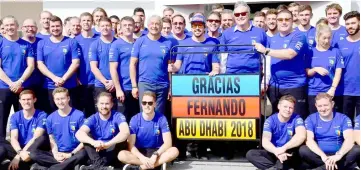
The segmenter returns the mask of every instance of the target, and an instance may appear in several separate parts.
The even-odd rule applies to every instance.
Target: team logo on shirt
[[[66,48],[63,48],[63,53],[66,54],[68,52]]]
[[[309,41],[310,46],[311,45],[315,42],[311,39]]]
[[[42,119],[42,125],[46,125],[46,119]]]
[[[71,130],[73,131],[77,130],[76,129],[74,125],[71,125]]]
[[[291,130],[287,130],[287,134],[290,136],[293,136],[293,131]]]
[[[287,48],[287,44],[285,44],[284,43],[283,48]]]
[[[113,135],[115,133],[115,129],[113,128],[111,128],[110,131]]]
[[[162,53],[165,54],[166,53],[165,49],[162,49]]]
[[[335,61],[332,59],[329,59],[329,63],[331,67],[332,66],[335,64]],[[332,58],[332,57],[331,56],[331,58]]]
[[[344,38],[345,37],[340,37],[340,40],[343,40]]]
[[[252,42],[252,44],[256,43],[256,40],[253,39]]]
[[[35,128],[32,128],[32,133],[36,132],[35,131]]]
[[[341,136],[341,131],[339,130],[335,130],[335,132],[337,136]]]

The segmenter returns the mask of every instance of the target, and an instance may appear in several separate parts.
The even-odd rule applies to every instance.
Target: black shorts
[[[151,157],[155,151],[159,150],[155,148],[141,148],[139,149],[138,149],[140,153],[141,153],[145,156],[147,157]]]

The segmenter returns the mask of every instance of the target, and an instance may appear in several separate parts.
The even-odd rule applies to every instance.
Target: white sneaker
[[[161,170],[166,170],[167,168],[167,164],[165,163],[163,163],[162,168]]]

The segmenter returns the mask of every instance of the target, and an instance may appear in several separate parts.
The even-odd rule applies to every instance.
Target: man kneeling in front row
[[[266,169],[274,167],[274,168],[283,170],[292,168],[297,169],[301,169],[300,164],[298,153],[298,147],[305,141],[306,137],[306,131],[303,120],[301,117],[293,112],[296,101],[295,97],[288,95],[284,95],[280,100],[278,105],[279,113],[274,114],[267,119],[264,124],[262,140],[262,145],[264,149],[260,150],[254,149],[247,152],[246,157],[253,165],[260,169]]]
[[[130,126],[130,136],[128,140],[129,151],[121,151],[118,156],[118,159],[122,162],[126,164],[122,170],[132,170],[149,169],[153,169],[173,160],[177,157],[179,153],[177,148],[172,147],[172,140],[171,135],[166,117],[161,113],[155,112],[156,101],[156,97],[155,93],[149,91],[145,91],[143,95],[141,104],[143,112],[139,113],[131,118],[129,128]]]
[[[126,120],[125,116],[121,113],[111,110],[113,106],[112,94],[107,92],[102,92],[98,95],[97,102],[97,106],[99,111],[88,118],[81,127],[76,134],[77,139],[84,144],[84,147],[91,161],[92,165],[90,166],[83,166],[79,168],[82,170],[110,170],[115,168],[112,165],[118,164],[117,155],[121,150],[125,150],[127,147],[126,141],[129,135],[129,129]]]

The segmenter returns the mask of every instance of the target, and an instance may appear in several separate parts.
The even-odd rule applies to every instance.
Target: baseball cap
[[[196,22],[202,22],[204,25],[206,22],[206,20],[204,16],[200,15],[196,15],[191,18],[191,23]]]

